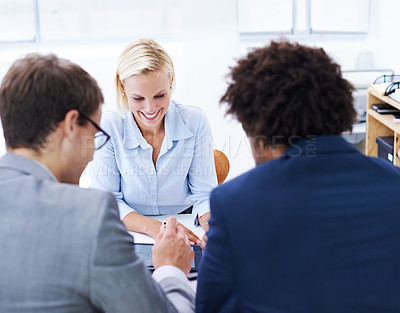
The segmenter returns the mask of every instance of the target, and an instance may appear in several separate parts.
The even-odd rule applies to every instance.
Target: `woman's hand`
[[[182,270],[187,276],[190,271],[194,255],[194,251],[190,248],[189,241],[182,228],[178,226],[175,217],[170,217],[166,219],[168,225],[160,227],[160,231],[156,239],[156,241],[153,247],[153,263],[156,269],[157,268],[164,265],[172,265]]]
[[[204,229],[205,233],[207,233],[209,229],[209,225],[208,222],[211,216],[211,212],[210,214],[209,212],[202,215],[202,216],[198,218],[200,226]]]
[[[150,236],[156,240],[160,230],[161,222],[149,217],[140,214],[136,212],[132,212],[127,214],[123,220],[123,222],[127,230],[146,234]],[[196,236],[193,232],[182,224],[178,223],[178,225],[182,227],[189,240],[190,244],[192,245],[196,244],[201,245],[204,247],[200,238]]]
[[[201,246],[204,248],[205,248],[207,240],[207,233],[209,230],[209,226],[208,222],[211,216],[211,215],[209,212],[202,215],[202,216],[198,218],[200,224],[203,229],[204,229],[205,233],[202,238],[201,242]]]
[[[154,239],[156,239],[158,234],[160,230],[161,222],[149,217],[140,214],[136,212],[131,212],[125,216],[125,217],[122,221],[129,232],[130,231],[146,234],[150,236]]]
[[[189,240],[190,244],[192,245],[196,244],[199,245],[201,244],[201,240],[189,229],[180,223],[177,223],[177,225],[182,227]]]
[[[202,238],[201,243],[202,248],[204,249],[206,245],[207,241],[208,238],[206,233],[205,233]]]
[[[147,224],[147,235],[151,236],[154,240],[156,240],[158,235],[160,231],[160,228],[162,224],[163,223],[156,220],[152,219],[151,220],[153,221],[149,221]]]

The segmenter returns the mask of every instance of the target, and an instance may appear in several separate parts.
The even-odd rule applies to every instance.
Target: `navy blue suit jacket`
[[[212,192],[210,228],[207,244],[199,271],[197,297],[197,312],[304,312],[308,313],[351,312],[400,312],[400,170],[386,161],[364,156],[339,136],[317,136],[295,142],[280,158],[265,163],[237,178],[220,186]]]

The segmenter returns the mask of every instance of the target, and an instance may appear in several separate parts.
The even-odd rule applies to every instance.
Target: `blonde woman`
[[[104,189],[113,192],[118,201],[121,218],[128,230],[147,234],[155,238],[159,231],[161,223],[150,217],[155,215],[174,214],[192,210],[193,221],[208,231],[208,221],[210,217],[209,200],[210,192],[217,184],[213,155],[212,137],[208,122],[203,112],[198,108],[179,104],[171,99],[175,83],[175,74],[172,60],[164,49],[155,41],[148,39],[142,39],[129,44],[119,57],[116,74],[117,104],[119,111],[103,112],[102,126],[111,135],[111,139],[104,148],[96,152],[91,168],[92,187]],[[192,243],[206,244],[193,233],[188,228],[183,228]]]

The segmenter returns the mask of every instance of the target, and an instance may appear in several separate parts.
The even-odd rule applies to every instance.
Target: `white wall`
[[[272,37],[261,40],[239,41],[237,29],[237,9],[235,1],[227,0],[205,0],[201,1],[185,0],[183,4],[183,26],[184,31],[182,41],[159,41],[169,52],[174,61],[177,74],[177,87],[174,98],[183,103],[201,107],[206,113],[212,128],[216,148],[224,151],[228,156],[231,163],[230,179],[253,167],[253,161],[246,136],[237,122],[224,117],[224,107],[219,106],[219,100],[226,87],[225,78],[229,66],[233,65],[237,58],[244,55],[250,46],[258,46],[268,42]],[[371,0],[370,28],[368,35],[362,36],[317,35],[307,36],[303,35],[287,36],[290,40],[313,46],[322,46],[345,70],[390,68],[400,74],[400,59],[398,55],[400,40],[397,31],[400,27],[400,19],[397,14],[400,10],[400,0]],[[32,44],[0,46],[0,78],[4,75],[11,64],[17,57],[31,51],[52,52],[78,63],[97,79],[104,92],[106,105],[115,105],[114,72],[117,57],[122,49],[129,41],[90,44],[80,43],[72,44]],[[3,145],[0,138],[0,154],[4,153]]]
[[[183,8],[183,26],[184,30],[183,53],[184,67],[183,71],[184,83],[183,97],[184,103],[189,103],[200,107],[205,111],[210,122],[214,138],[215,148],[221,150],[227,155],[231,165],[230,173],[227,179],[237,176],[253,166],[253,161],[247,139],[240,125],[235,121],[224,117],[224,108],[219,105],[219,101],[226,88],[226,76],[229,66],[235,65],[234,59],[239,55],[239,39],[237,35],[237,9],[235,1],[227,0],[214,1],[210,0],[201,1],[191,0],[185,0]]]
[[[376,67],[387,68],[393,68],[396,74],[400,74],[400,60],[399,56],[400,46],[400,36],[399,32],[400,26],[400,19],[399,15],[400,9],[400,1],[392,0],[372,0],[372,5],[373,13],[371,17],[371,22],[372,26],[370,39]]]

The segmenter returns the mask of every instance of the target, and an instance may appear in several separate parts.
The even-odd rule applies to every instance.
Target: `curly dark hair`
[[[272,41],[269,46],[253,49],[246,57],[239,60],[237,66],[231,68],[230,76],[232,80],[226,92],[222,97],[220,102],[228,104],[227,114],[235,116],[241,123],[248,136],[255,137],[263,137],[267,144],[274,142],[276,137],[281,138],[281,144],[287,144],[291,136],[305,137],[311,135],[319,135],[338,134],[351,129],[356,117],[352,94],[354,87],[342,77],[340,67],[323,50],[285,41],[277,42]]]

